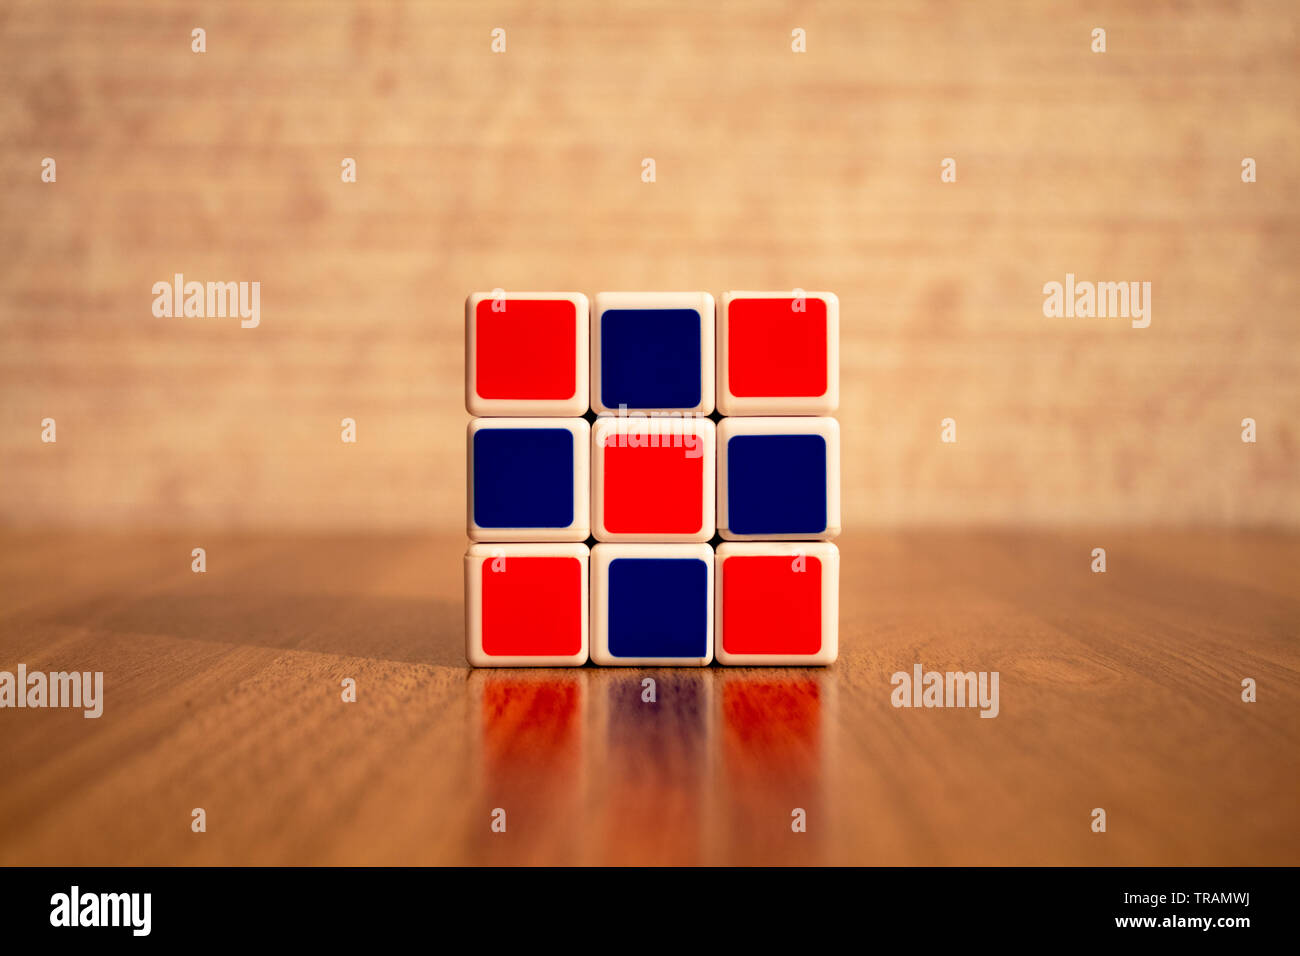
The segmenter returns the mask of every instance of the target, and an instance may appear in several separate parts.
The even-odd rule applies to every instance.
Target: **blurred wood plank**
[[[160,1],[29,0],[0,9],[0,394],[1,526],[455,529],[463,523],[462,299],[475,288],[828,288],[842,300],[845,526],[893,527],[943,524],[1299,524],[1300,366],[1293,306],[1300,297],[1300,169],[1298,7],[1288,0],[1167,4],[883,2],[601,3],[228,2],[189,9]],[[262,326],[152,317],[151,284],[178,271],[194,278],[262,282]],[[1152,327],[1042,317],[1042,285],[1065,276],[1153,282]],[[1090,29],[1108,28],[1109,53],[1089,53]],[[357,419],[359,444],[339,443],[339,420]],[[958,420],[958,445],[938,442],[942,418]],[[1259,183],[1240,183],[1241,157],[1259,161]],[[1259,444],[1239,442],[1241,418],[1258,420]],[[507,54],[488,52],[492,27],[508,29]],[[339,182],[342,157],[358,159],[359,183]],[[38,441],[44,417],[58,419],[58,445]],[[190,29],[208,29],[208,53],[190,53]],[[939,162],[957,158],[958,183],[940,184]],[[58,183],[39,182],[43,156],[57,158]],[[657,158],[658,182],[640,183],[642,157]],[[789,52],[793,27],[808,30],[808,53]]]

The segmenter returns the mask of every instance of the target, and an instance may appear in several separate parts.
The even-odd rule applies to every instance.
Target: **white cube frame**
[[[466,407],[471,415],[484,417],[495,416],[583,416],[588,411],[589,387],[589,353],[590,305],[586,294],[571,292],[505,292],[495,295],[491,292],[475,292],[466,299],[465,360]],[[482,301],[502,300],[508,310],[510,301],[524,300],[570,301],[575,309],[575,389],[572,397],[553,399],[485,398],[478,395],[476,351],[477,345],[477,308]]]
[[[598,414],[617,414],[621,409],[604,406],[602,400],[601,363],[601,325],[604,312],[611,309],[694,309],[701,317],[700,355],[701,359],[701,401],[691,408],[627,408],[626,411],[659,411],[710,414],[715,408],[715,299],[708,292],[602,292],[596,294],[591,316],[590,353],[590,406]]]
[[[527,543],[471,544],[465,557],[465,610],[466,658],[473,667],[576,667],[587,663],[590,643],[590,625],[589,550],[585,544],[558,543]],[[510,557],[575,557],[581,562],[581,647],[577,654],[565,656],[514,656],[485,654],[482,645],[482,564],[502,556],[508,561]]]
[[[717,547],[715,563],[715,606],[714,656],[719,664],[730,666],[823,666],[833,664],[838,657],[839,563],[839,549],[830,542],[810,541],[804,542],[724,542]],[[728,654],[725,649],[724,615],[725,561],[732,556],[775,556],[795,558],[801,555],[816,558],[821,562],[821,615],[822,637],[820,650],[815,654]]]
[[[708,418],[657,418],[642,416],[598,418],[591,428],[591,535],[602,542],[672,543],[709,542],[715,533],[716,473],[716,431],[714,423]],[[680,443],[696,440],[702,460],[701,505],[702,525],[697,533],[610,532],[604,525],[604,446],[607,441],[627,441],[630,434],[641,438],[643,434],[656,440]]]
[[[530,541],[585,542],[590,535],[591,504],[590,495],[591,485],[590,476],[591,428],[585,419],[541,418],[475,418],[470,421],[467,430],[467,535],[473,542],[511,542]],[[566,429],[573,435],[573,523],[565,528],[537,527],[512,528],[482,527],[475,522],[474,495],[474,437],[481,430],[517,429]]]
[[[672,544],[602,543],[594,546],[591,553],[591,662],[605,666],[673,666],[696,667],[707,666],[713,659],[715,627],[715,574],[713,549],[707,544]],[[708,602],[706,629],[706,655],[699,658],[661,657],[615,657],[609,651],[609,569],[612,562],[620,558],[671,559],[699,559],[706,564]]]
[[[830,540],[841,533],[840,429],[836,419],[827,417],[739,417],[722,419],[717,428],[717,512],[718,534],[725,540],[733,541]],[[819,435],[826,442],[826,499],[827,525],[822,532],[814,534],[736,534],[730,530],[728,499],[728,443],[731,438],[751,435]]]
[[[839,403],[839,300],[832,292],[806,292],[802,290],[779,291],[732,291],[723,294],[717,322],[717,348],[716,401],[717,409],[723,416],[829,415],[835,412]],[[731,302],[738,299],[792,299],[799,297],[808,300],[820,300],[825,303],[827,351],[826,360],[826,392],[819,396],[736,396],[731,393],[729,380],[728,319]]]

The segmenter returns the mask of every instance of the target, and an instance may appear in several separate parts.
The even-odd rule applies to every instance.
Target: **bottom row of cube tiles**
[[[715,550],[707,544],[602,544],[531,543],[471,545],[465,559],[466,657],[475,667],[580,666],[588,661],[607,666],[706,666],[714,660],[723,665],[829,665],[837,658],[839,553],[834,543],[811,542],[726,542]]]

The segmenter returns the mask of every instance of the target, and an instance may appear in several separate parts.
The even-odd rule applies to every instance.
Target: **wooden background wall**
[[[845,527],[987,523],[1300,525],[1296,463],[1300,445],[1299,7],[1278,2],[734,3],[667,2],[161,2],[13,0],[0,16],[0,524],[337,529],[455,527],[463,521],[462,299],[473,289],[629,289],[828,288],[841,296]],[[1069,271],[1088,279],[1151,281],[1154,321],[1143,331],[1118,320],[1044,319],[1041,286]],[[178,271],[193,279],[261,281],[261,327],[243,331],[234,320],[154,319],[151,284]],[[957,419],[958,444],[939,443],[940,419]],[[358,184],[340,183],[342,157],[358,159]],[[507,28],[507,53],[489,53],[489,30]],[[339,442],[342,417],[358,420],[357,445]],[[958,183],[940,183],[942,158],[957,158]],[[1239,422],[1258,420],[1259,443],[1242,444]],[[1244,156],[1258,160],[1258,184],[1240,182]],[[39,442],[43,417],[57,419],[57,444]],[[57,159],[57,184],[40,182],[42,157]],[[658,182],[640,182],[641,158],[656,158]],[[1089,51],[1095,26],[1108,30],[1108,53]],[[808,53],[790,52],[792,28],[807,30]],[[189,51],[194,26],[207,29],[207,53]]]

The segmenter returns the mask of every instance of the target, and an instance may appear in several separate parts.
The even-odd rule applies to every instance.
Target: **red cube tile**
[[[838,350],[839,305],[833,292],[729,292],[723,296],[718,325],[717,409],[724,415],[829,415],[835,411],[839,401]]]
[[[725,542],[717,548],[715,572],[718,590],[715,605],[715,660],[727,665],[826,665],[836,660],[838,649],[838,593],[839,557],[837,548],[829,542]]]
[[[708,418],[630,418],[601,418],[592,426],[593,534],[599,541],[682,542],[707,542],[715,533],[715,427]]]
[[[465,560],[466,655],[472,666],[579,666],[588,660],[588,550],[585,544],[472,544]]]
[[[588,374],[589,303],[582,293],[499,292],[495,293],[472,293],[466,301],[466,407],[475,416],[581,416],[587,412],[589,395]]]

